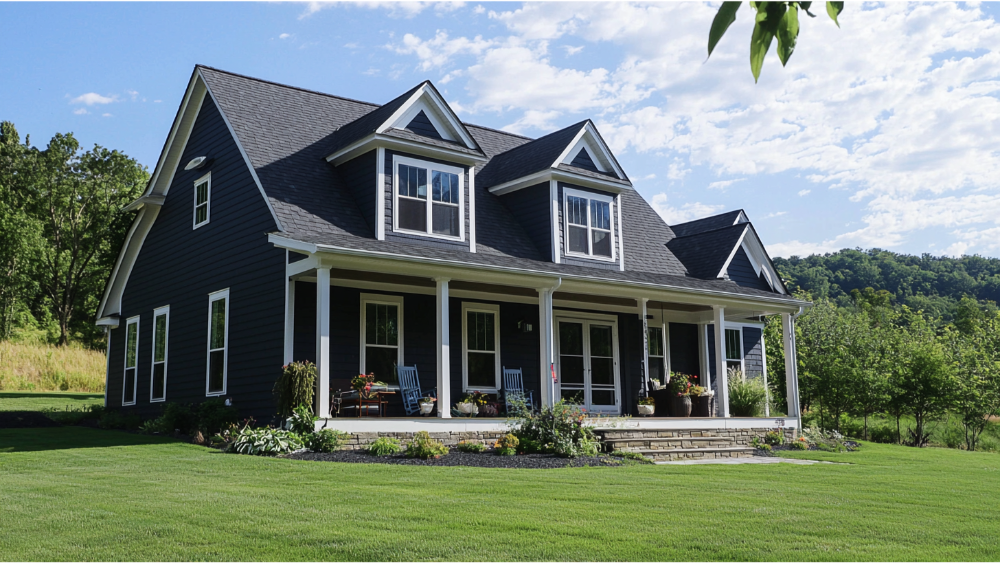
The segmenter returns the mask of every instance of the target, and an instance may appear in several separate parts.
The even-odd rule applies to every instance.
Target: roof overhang
[[[596,165],[603,171],[610,171],[623,180],[627,180],[627,177],[603,139],[599,134],[594,123],[588,120],[572,140],[554,162],[552,168],[557,167],[561,164],[569,164],[582,147],[587,147],[597,159]]]
[[[776,291],[782,294],[788,294],[787,290],[781,280],[761,241],[749,222],[741,222],[746,225],[737,243],[734,247],[717,275],[718,278],[724,278],[729,267],[738,250],[742,248],[753,266],[755,273],[759,277],[762,272],[768,284]],[[738,217],[735,224],[742,224]],[[740,217],[744,217],[741,211]]]
[[[345,147],[326,157],[326,161],[338,166],[376,148],[384,148],[432,158],[437,158],[472,166],[486,162],[488,159],[484,156],[469,154],[463,151],[453,150],[433,145],[420,143],[378,133],[373,133]]]
[[[165,200],[165,196],[150,194],[148,195],[144,195],[134,201],[123,208],[124,211],[133,211],[141,208],[146,205],[159,207],[162,206]]]
[[[430,81],[425,81],[392,115],[376,128],[375,133],[379,134],[387,131],[392,128],[405,128],[409,121],[423,110],[443,138],[461,143],[471,150],[480,150],[478,145],[470,133]]]
[[[580,186],[610,192],[615,194],[633,190],[631,183],[625,183],[617,181],[605,180],[561,169],[552,168],[522,177],[505,183],[490,187],[489,191],[496,195],[503,195],[534,185],[551,180],[555,180]]]
[[[623,280],[598,276],[568,274],[534,269],[470,263],[457,260],[349,248],[335,245],[299,241],[279,233],[268,234],[268,241],[277,247],[306,253],[315,261],[306,263],[315,266],[349,267],[365,271],[388,273],[393,269],[413,276],[444,277],[489,283],[504,283],[540,289],[550,288],[561,279],[561,291],[595,294],[636,299],[643,298],[695,304],[757,308],[762,310],[765,305],[770,312],[796,312],[811,303],[787,296],[751,296],[720,290],[692,288],[679,285]]]

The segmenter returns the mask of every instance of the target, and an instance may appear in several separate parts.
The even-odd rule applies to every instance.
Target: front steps
[[[750,457],[753,455],[753,446],[737,444],[732,436],[719,436],[715,430],[651,430],[629,429],[598,429],[594,432],[599,436],[607,451],[619,450],[640,453],[645,457],[654,461],[671,461],[689,459],[708,459]]]

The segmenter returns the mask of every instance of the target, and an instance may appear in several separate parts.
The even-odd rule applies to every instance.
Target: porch
[[[797,428],[796,417],[731,418],[728,411],[728,384],[723,374],[726,367],[740,367],[748,376],[766,378],[766,357],[761,330],[765,315],[782,315],[785,335],[791,335],[797,306],[768,299],[605,280],[594,281],[532,272],[516,273],[322,252],[304,255],[290,251],[287,266],[285,337],[285,362],[308,359],[318,364],[317,409],[323,426],[355,433],[470,432],[498,432],[506,428],[506,418],[452,418],[452,408],[464,393],[478,391],[500,397],[502,368],[520,368],[525,390],[531,392],[535,406],[550,406],[562,398],[578,402],[591,413],[605,417],[636,416],[638,399],[651,389],[650,379],[665,381],[671,371],[697,376],[699,383],[716,391],[716,416],[708,418],[632,418],[625,421],[629,428],[657,430],[676,429]],[[397,385],[393,365],[417,367],[421,391],[435,390],[438,406],[433,417],[406,416],[399,403],[391,404],[385,417],[337,418],[330,406],[338,391],[350,389],[350,380],[359,373],[375,373],[377,380]],[[786,366],[789,412],[798,413],[797,388],[793,360]],[[793,337],[784,338],[785,358],[795,358]]]

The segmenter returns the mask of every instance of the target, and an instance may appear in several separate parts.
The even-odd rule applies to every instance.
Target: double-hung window
[[[499,324],[499,307],[495,305],[472,303],[463,303],[463,371],[464,389],[494,392],[500,389],[500,376],[501,370]]]
[[[395,231],[410,232],[441,238],[464,239],[464,171],[460,168],[396,156],[394,160],[395,203],[394,207]]]
[[[194,204],[193,227],[195,229],[208,223],[210,218],[211,179],[211,173],[209,173],[195,181],[194,192]]]
[[[206,396],[225,395],[227,386],[228,317],[229,290],[225,289],[209,295],[208,339]]]
[[[128,319],[126,327],[125,360],[123,383],[123,394],[122,405],[134,405],[136,401],[137,371],[139,324],[140,318],[137,316]]]
[[[727,373],[734,369],[738,370],[745,376],[743,369],[743,364],[742,343],[741,330],[737,329],[727,329],[724,331],[725,337],[725,353]]]
[[[394,366],[401,365],[403,360],[402,321],[403,298],[399,296],[368,294],[362,294],[362,338],[361,363],[360,372],[365,374],[374,373],[376,380],[393,384],[399,383]]]
[[[612,207],[614,203],[614,197],[565,188],[564,192],[565,228],[565,246],[567,254],[605,260],[614,260],[615,253],[612,223]]]
[[[151,380],[150,402],[165,401],[167,358],[167,347],[169,324],[169,305],[154,310],[153,331],[153,340]]]
[[[648,326],[648,339],[649,379],[656,379],[665,384],[666,382],[666,371],[667,367],[664,340],[664,331],[662,326]]]

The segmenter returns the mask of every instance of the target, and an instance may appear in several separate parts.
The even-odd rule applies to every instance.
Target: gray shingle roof
[[[475,125],[464,124],[489,161],[478,167],[476,186],[477,253],[398,242],[377,241],[340,174],[325,158],[350,137],[357,141],[357,131],[368,130],[369,122],[385,122],[381,115],[395,112],[372,104],[263,81],[201,66],[201,73],[244,148],[283,227],[285,236],[305,242],[419,257],[431,257],[467,263],[616,280],[774,297],[773,293],[738,286],[734,282],[712,279],[696,279],[711,268],[685,257],[731,251],[733,244],[709,245],[709,238],[675,242],[675,233],[637,192],[628,189],[622,193],[623,235],[625,272],[553,263],[543,256],[498,196],[488,192],[488,168],[499,161],[494,179],[536,168],[547,169],[585,122],[536,140]],[[391,135],[415,135],[405,130],[392,130]],[[594,174],[572,166],[573,172]]]
[[[538,172],[550,169],[555,161],[577,134],[588,122],[583,121],[523,144],[491,158],[490,162],[483,168],[481,173],[477,173],[477,181],[488,187],[494,186]]]
[[[671,228],[677,237],[684,237],[718,229],[734,225],[736,220],[743,211],[740,209],[680,224],[672,225]]]
[[[710,231],[675,238],[667,243],[667,247],[686,267],[689,274],[699,278],[712,279],[716,277],[739,241],[742,234],[748,228],[748,224],[737,224]]]

